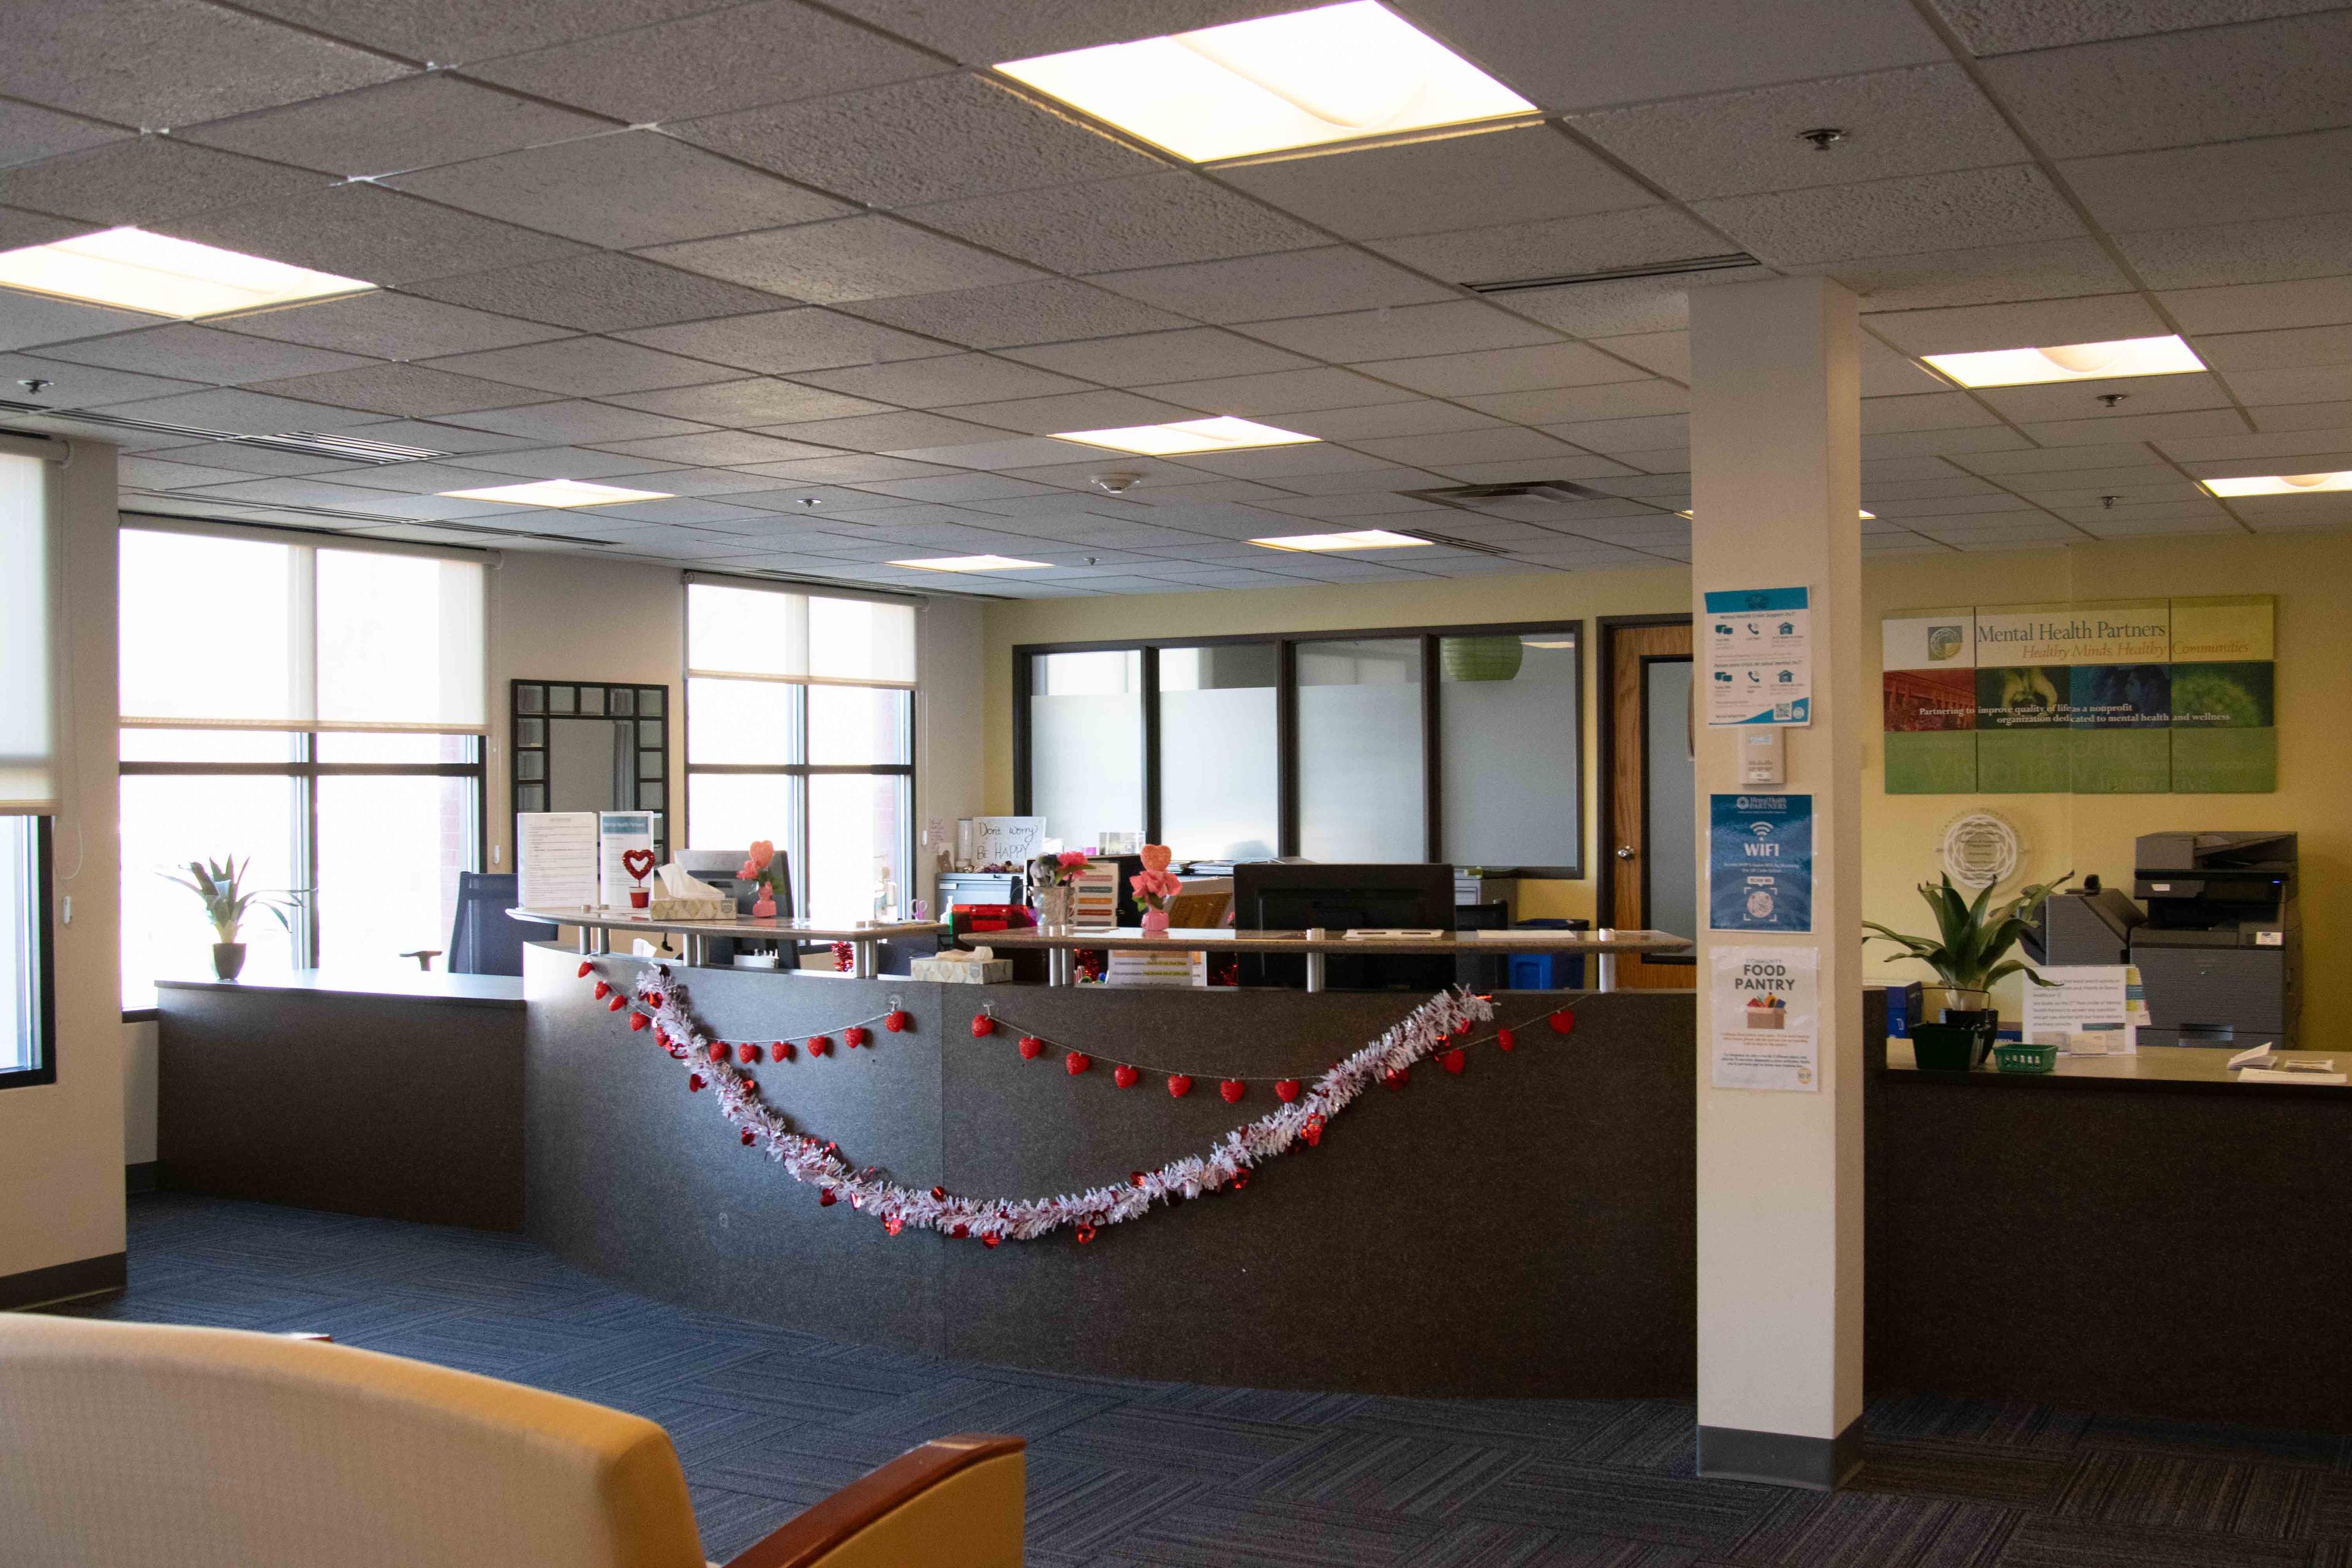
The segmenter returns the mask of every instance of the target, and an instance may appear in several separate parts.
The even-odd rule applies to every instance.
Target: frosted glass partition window
[[[1645,917],[1649,928],[1696,939],[1699,873],[1696,858],[1695,766],[1691,752],[1690,706],[1694,664],[1688,660],[1653,660],[1645,666],[1646,722],[1643,823],[1647,838]]]
[[[1572,634],[1556,632],[1438,637],[1440,773],[1444,852],[1456,866],[1580,866],[1580,763],[1578,652]]]
[[[1070,847],[1092,847],[1103,832],[1141,832],[1146,823],[1143,773],[1143,684],[1140,649],[1040,654],[1033,658],[1030,703],[1031,813],[1044,817],[1044,835]]]
[[[26,1079],[44,1067],[43,923],[39,892],[40,818],[21,815],[0,817],[0,1086]]]
[[[1277,690],[1280,657],[1276,644],[1163,647],[1158,652],[1160,736],[1160,837],[1180,859],[1267,859],[1278,854],[1279,810]]]
[[[1418,637],[1320,642],[1301,642],[1297,648],[1300,854],[1310,859],[1335,862],[1417,862],[1426,860],[1422,645]]]

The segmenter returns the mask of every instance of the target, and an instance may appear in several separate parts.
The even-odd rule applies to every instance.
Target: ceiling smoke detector
[[[1108,495],[1117,496],[1125,494],[1143,482],[1144,476],[1139,472],[1122,470],[1098,472],[1088,477],[1088,482],[1098,490]]]
[[[1848,141],[1848,133],[1843,128],[1829,127],[1808,129],[1799,133],[1799,139],[1809,143],[1818,152],[1828,152],[1834,146]]]

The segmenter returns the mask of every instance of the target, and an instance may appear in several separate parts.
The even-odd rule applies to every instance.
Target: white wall
[[[954,822],[960,817],[982,814],[984,809],[986,748],[984,680],[986,658],[982,605],[974,600],[927,600],[919,612],[918,691],[916,701],[916,823],[918,835],[916,888],[938,908],[932,877],[937,858],[932,846],[919,842],[928,823],[942,823],[951,850]]]
[[[116,794],[116,499],[113,447],[77,437],[71,461],[51,472],[61,491],[64,621],[68,632],[64,741],[68,763],[55,837],[58,893],[72,902],[72,922],[54,926],[58,1078],[55,1084],[0,1090],[0,1278],[120,1253],[124,1247],[123,1030],[120,1018]]]

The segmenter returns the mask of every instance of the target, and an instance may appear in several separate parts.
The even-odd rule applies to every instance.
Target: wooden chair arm
[[[1017,1436],[983,1434],[960,1434],[928,1442],[874,1470],[823,1500],[729,1561],[724,1568],[808,1568],[880,1519],[955,1475],[987,1461],[1024,1452],[1026,1440]]]

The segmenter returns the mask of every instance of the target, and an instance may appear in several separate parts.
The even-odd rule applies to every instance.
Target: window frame
[[[52,817],[43,815],[32,816],[34,838],[32,858],[35,901],[37,907],[34,921],[36,954],[34,969],[38,995],[35,1016],[37,1061],[30,1068],[0,1070],[0,1090],[56,1084],[58,1044],[56,1018],[55,950],[55,890]]]
[[[1588,831],[1590,821],[1586,628],[1584,619],[1363,627],[1206,636],[1171,636],[1016,645],[1012,651],[1014,813],[1028,816],[1033,806],[1033,730],[1029,710],[1034,679],[1034,660],[1042,655],[1141,650],[1145,835],[1157,843],[1162,828],[1159,662],[1161,649],[1273,644],[1277,650],[1276,731],[1280,855],[1297,856],[1300,840],[1297,655],[1301,645],[1357,640],[1420,640],[1423,658],[1422,709],[1424,855],[1429,863],[1447,863],[1443,838],[1443,665],[1438,644],[1448,637],[1566,634],[1573,636],[1572,715],[1580,769],[1573,823],[1577,859],[1570,865],[1520,865],[1515,869],[1532,879],[1583,880],[1589,876]]]

